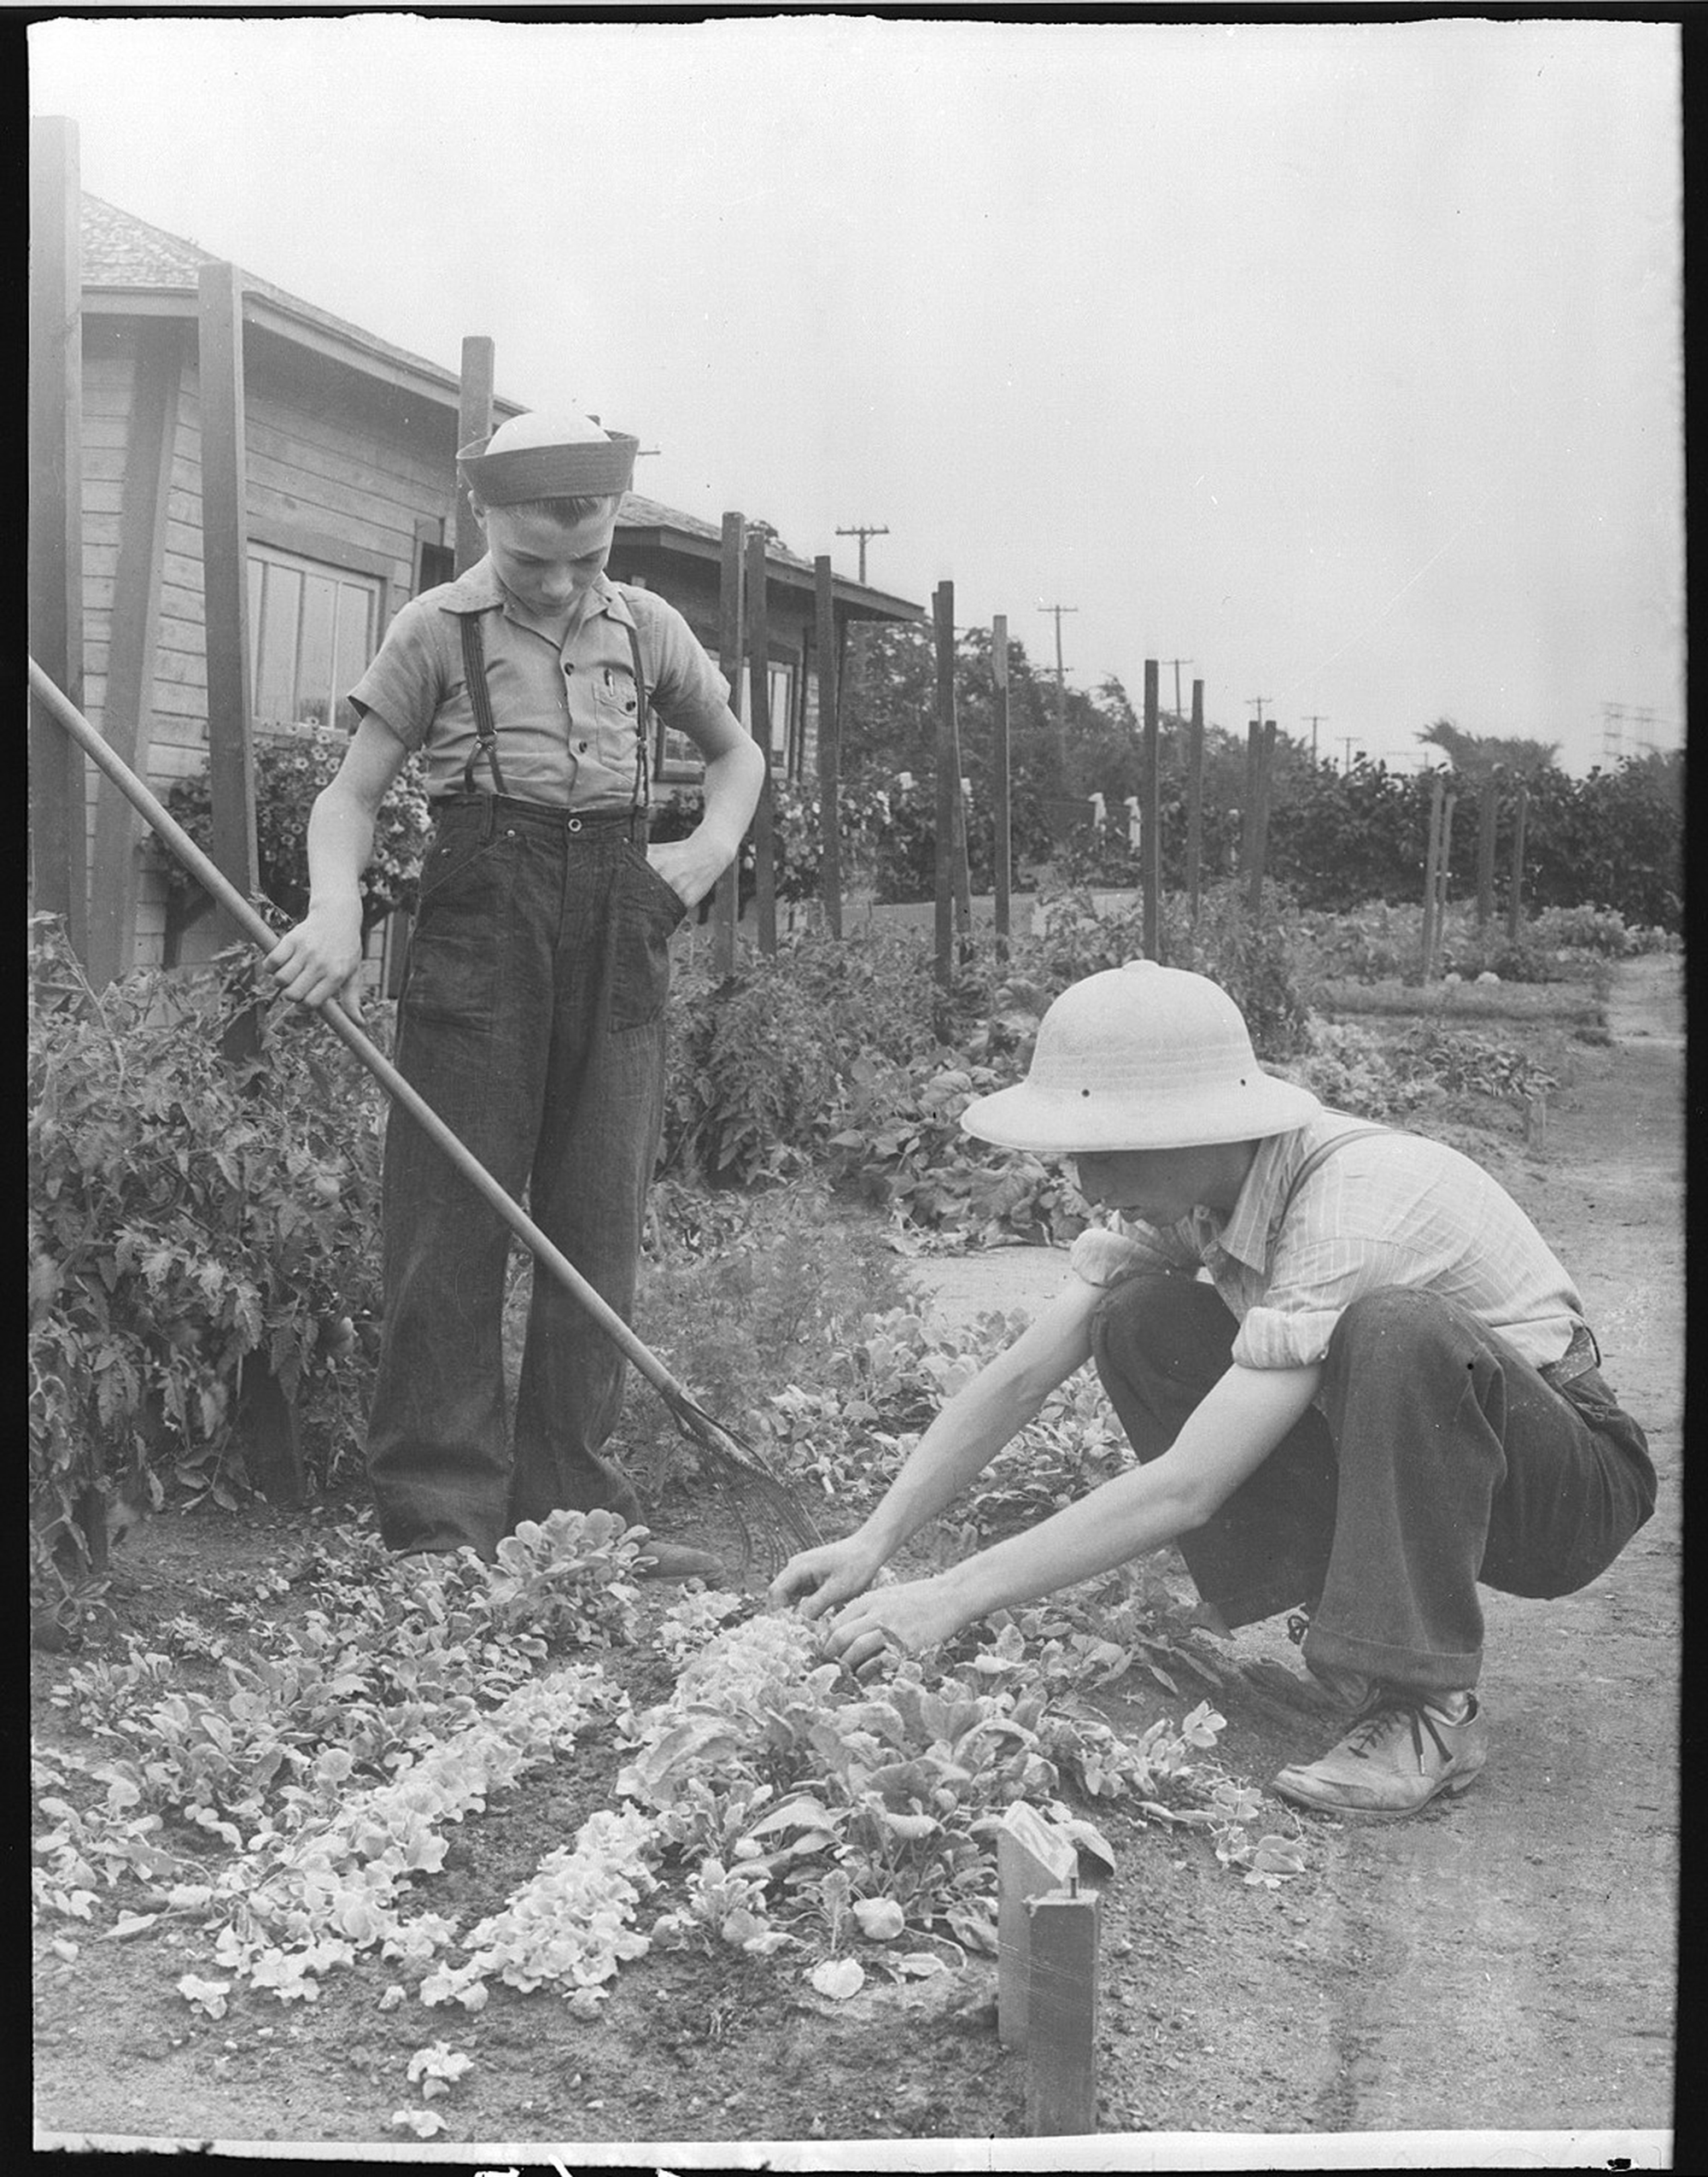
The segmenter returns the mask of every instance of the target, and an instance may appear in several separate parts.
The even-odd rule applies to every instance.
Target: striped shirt
[[[1320,1363],[1340,1314],[1354,1298],[1394,1285],[1430,1291],[1463,1305],[1538,1367],[1562,1358],[1583,1314],[1578,1290],[1527,1216],[1488,1173],[1448,1146],[1416,1135],[1386,1130],[1350,1141],[1319,1164],[1288,1202],[1295,1177],[1316,1149],[1365,1122],[1327,1110],[1304,1127],[1262,1141],[1232,1210],[1226,1217],[1200,1208],[1166,1230],[1132,1219],[1081,1234],[1070,1255],[1072,1271],[1091,1285],[1108,1285],[1151,1268],[1205,1273],[1240,1325],[1231,1354],[1234,1364],[1257,1370]]]

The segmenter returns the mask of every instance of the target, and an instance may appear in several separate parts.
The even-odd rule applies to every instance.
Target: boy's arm
[[[915,1532],[958,1497],[983,1467],[1040,1408],[1050,1392],[1091,1357],[1091,1320],[1103,1294],[1075,1277],[1017,1339],[944,1405],[877,1507],[858,1530],[841,1541],[798,1554],[782,1568],[769,1595],[774,1606],[797,1597],[802,1616],[815,1618],[864,1590],[886,1560]]]
[[[650,845],[647,857],[690,908],[699,904],[736,856],[755,811],[764,777],[765,764],[761,750],[732,713],[726,710],[721,718],[697,719],[688,731],[706,759],[704,786],[705,806],[701,822],[686,839]]]
[[[338,772],[314,801],[307,831],[311,899],[307,916],[267,955],[266,962],[284,995],[298,1003],[315,1006],[340,997],[347,1010],[358,1015],[361,942],[360,877],[371,855],[377,812],[407,754],[403,742],[371,711],[360,720]]]
[[[871,1660],[886,1643],[905,1649],[933,1646],[995,1609],[1017,1605],[1097,1575],[1202,1524],[1303,1415],[1321,1381],[1321,1366],[1258,1370],[1231,1366],[1200,1402],[1167,1453],[1114,1479],[1025,1534],[1009,1538],[932,1577],[873,1591],[842,1609],[830,1630],[826,1650],[857,1667]]]

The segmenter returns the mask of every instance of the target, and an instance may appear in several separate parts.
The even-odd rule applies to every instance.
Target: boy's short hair
[[[620,503],[621,495],[598,495],[588,496],[557,496],[506,504],[499,511],[545,518],[568,530],[610,511],[614,512]],[[470,499],[478,512],[484,513],[489,510],[472,487]]]

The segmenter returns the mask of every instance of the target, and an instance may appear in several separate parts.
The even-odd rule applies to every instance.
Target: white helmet
[[[1244,1020],[1231,998],[1204,976],[1141,960],[1085,978],[1063,991],[1043,1016],[1026,1081],[974,1101],[962,1115],[962,1127],[975,1138],[1010,1148],[1059,1155],[1181,1148],[1265,1138],[1304,1125],[1323,1108],[1311,1092],[1264,1071],[1257,1063]]]

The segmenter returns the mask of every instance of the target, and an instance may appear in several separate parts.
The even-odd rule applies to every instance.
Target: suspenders
[[[477,744],[465,762],[462,789],[466,793],[474,793],[476,758],[483,754],[491,774],[494,793],[506,794],[496,748],[497,732],[487,678],[479,614],[468,612],[459,616],[466,684],[476,721]],[[647,757],[648,693],[638,633],[632,622],[626,623],[637,695],[635,723],[635,772],[631,808],[635,813],[645,812],[650,803],[650,775]]]
[[[1359,1138],[1395,1131],[1390,1128],[1373,1124],[1361,1124],[1343,1132],[1319,1146],[1308,1156],[1294,1176],[1275,1220],[1277,1224],[1283,1220],[1306,1179],[1330,1156],[1343,1146]]]

